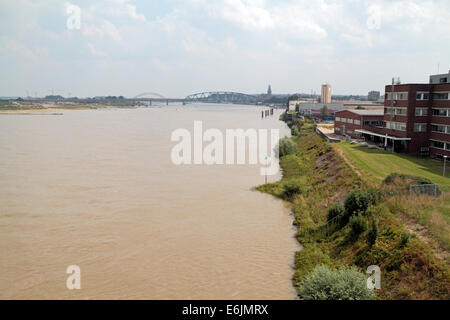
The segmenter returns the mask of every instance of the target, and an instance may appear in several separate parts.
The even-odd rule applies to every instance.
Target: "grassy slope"
[[[359,172],[360,176],[365,180],[367,184],[378,185],[390,174],[394,172],[424,177],[442,186],[446,186],[445,190],[449,191],[450,181],[450,171],[445,178],[442,176],[443,168],[442,162],[438,162],[428,159],[419,158],[401,154],[394,154],[381,150],[375,150],[346,142],[332,144],[336,151],[341,154],[348,163]],[[425,238],[430,237],[434,239],[442,250],[447,251],[446,257],[450,251],[450,194],[444,193],[441,197],[437,198],[424,196],[418,197],[413,197],[401,195],[388,200],[387,203],[390,209],[403,214],[403,222],[417,223],[426,227],[425,231],[420,233]]]
[[[367,184],[355,170],[345,162],[331,145],[322,140],[312,129],[312,124],[303,124],[300,137],[294,138],[298,147],[298,154],[283,157],[280,162],[283,172],[283,178],[280,182],[259,186],[259,190],[281,197],[285,180],[295,179],[303,183],[301,192],[290,199],[298,228],[297,238],[304,248],[296,253],[295,266],[294,285],[298,286],[302,278],[318,264],[336,265],[345,264],[357,265],[362,270],[373,264],[380,266],[382,273],[382,289],[379,293],[379,298],[390,299],[449,299],[450,277],[448,261],[437,258],[433,247],[413,235],[405,246],[401,246],[400,239],[403,234],[408,232],[403,224],[396,207],[389,205],[389,199],[372,208],[366,220],[368,226],[374,218],[378,222],[379,234],[376,244],[371,247],[366,242],[367,231],[355,239],[350,238],[349,226],[339,230],[327,230],[322,227],[325,223],[327,210],[333,203],[342,202],[348,192],[356,188],[364,188]]]

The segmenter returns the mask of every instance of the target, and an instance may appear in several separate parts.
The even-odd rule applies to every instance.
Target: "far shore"
[[[37,114],[42,113],[57,112],[63,110],[85,110],[106,109],[129,108],[134,108],[130,106],[99,105],[62,105],[60,106],[43,106],[39,107],[33,106],[28,107],[26,106],[22,106],[18,107],[14,106],[8,107],[4,109],[0,108],[0,114]]]

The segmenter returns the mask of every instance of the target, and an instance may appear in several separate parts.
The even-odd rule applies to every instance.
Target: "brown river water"
[[[265,182],[259,171],[260,165],[207,165],[177,166],[170,161],[171,150],[176,143],[170,140],[172,130],[185,128],[192,132],[194,120],[202,120],[205,128],[279,128],[282,136],[288,134],[287,126],[278,120],[279,111],[271,118],[261,119],[261,108],[252,106],[182,105],[159,108],[62,111],[63,115],[0,115],[0,299],[295,299],[295,293],[291,283],[294,253],[298,248],[294,235],[293,220],[287,205],[271,196],[253,191],[252,187]],[[81,270],[81,290],[68,290],[66,286],[68,265],[78,265]],[[280,175],[268,177],[270,182],[279,179]]]

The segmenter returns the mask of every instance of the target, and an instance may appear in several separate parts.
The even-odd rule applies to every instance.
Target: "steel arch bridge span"
[[[142,93],[134,97],[134,99],[146,98],[147,97],[151,98],[152,97],[156,97],[158,99],[167,99],[167,98],[157,93],[151,92],[145,92],[147,93]]]
[[[251,104],[255,104],[257,101],[257,97],[255,96],[235,92],[217,91],[212,92],[206,92],[198,93],[187,96],[184,100],[187,103],[193,102],[214,103]]]

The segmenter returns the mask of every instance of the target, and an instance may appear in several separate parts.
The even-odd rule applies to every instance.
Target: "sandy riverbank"
[[[122,106],[102,105],[65,105],[67,106],[62,105],[62,106],[35,107],[29,107],[25,106],[8,108],[3,110],[0,107],[0,114],[34,114],[59,112],[63,110],[84,110],[101,109],[105,109],[126,108]],[[133,108],[131,107],[125,107],[128,108]]]

